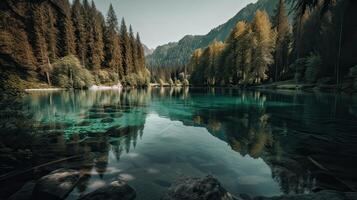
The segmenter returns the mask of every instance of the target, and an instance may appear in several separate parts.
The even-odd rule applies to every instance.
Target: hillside
[[[147,64],[151,67],[176,67],[185,65],[188,61],[194,50],[198,48],[204,48],[206,47],[215,40],[220,41],[224,41],[228,36],[232,29],[238,21],[245,20],[249,21],[253,18],[255,11],[259,9],[264,10],[271,16],[273,14],[279,0],[259,0],[255,3],[249,4],[241,10],[232,18],[225,23],[217,27],[212,30],[207,34],[202,36],[198,35],[194,36],[188,35],[183,38],[178,42],[166,44],[158,47],[151,55],[147,56]]]

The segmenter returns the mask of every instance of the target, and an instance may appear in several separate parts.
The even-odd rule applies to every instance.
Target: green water
[[[357,98],[352,96],[319,94],[294,92],[248,91],[217,89],[162,89],[115,91],[77,91],[33,92],[25,97],[23,111],[30,116],[36,128],[31,144],[32,156],[31,166],[66,157],[80,154],[80,158],[69,160],[41,170],[46,171],[61,167],[68,167],[80,170],[85,176],[67,199],[74,199],[119,178],[128,182],[137,192],[137,199],[142,200],[158,199],[176,179],[185,176],[201,177],[210,174],[216,177],[228,191],[235,195],[245,193],[254,196],[262,195],[267,196],[296,193],[307,193],[324,189],[334,189],[344,191],[356,190],[357,175],[355,171],[357,163],[352,161],[357,159]]]

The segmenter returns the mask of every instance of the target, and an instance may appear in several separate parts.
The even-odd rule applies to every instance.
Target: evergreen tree
[[[138,73],[139,69],[139,58],[137,46],[135,37],[133,31],[132,27],[130,24],[129,33],[129,37],[131,53],[131,57],[132,61],[131,62],[133,67],[130,73]]]
[[[45,33],[46,33],[46,41],[48,45],[48,49],[50,61],[52,62],[58,58],[58,53],[57,42],[58,32],[56,26],[56,16],[52,7],[46,4],[46,19],[47,19],[46,23],[47,25]]]
[[[44,74],[46,78],[49,85],[51,85],[50,76],[51,67],[50,66],[48,48],[45,38],[45,29],[46,31],[44,7],[42,6],[36,6],[38,7],[34,7],[33,14],[34,25],[35,47],[35,54],[37,58],[37,64],[38,62],[40,72]]]
[[[143,46],[141,42],[140,36],[138,32],[136,36],[136,41],[135,45],[136,43],[137,55],[137,62],[139,70],[141,70],[145,69],[145,54]]]
[[[77,56],[80,60],[82,65],[84,65],[86,60],[86,36],[87,34],[85,30],[84,24],[84,20],[83,11],[84,9],[80,1],[81,0],[75,0],[72,7],[72,19],[75,29],[74,33],[75,33],[76,48]]]
[[[132,58],[132,53],[130,41],[130,37],[128,33],[124,18],[123,17],[120,30],[121,44],[122,57],[124,72],[125,75],[127,75],[132,72],[133,67]]]
[[[229,77],[230,75],[233,82],[236,85],[239,81],[246,82],[249,74],[250,74],[250,66],[251,68],[250,62],[251,58],[250,57],[250,44],[251,30],[250,25],[245,22],[241,21],[237,23],[234,29],[233,29],[227,42],[228,43],[227,48],[229,52],[226,59],[225,58],[225,63],[228,69],[224,76]]]
[[[272,64],[273,60],[272,52],[273,50],[275,40],[275,36],[271,30],[271,24],[269,20],[269,17],[265,11],[258,10],[255,15],[252,24],[253,37],[252,40],[252,50],[251,63],[252,67],[251,82],[256,84],[260,84],[260,83],[268,78],[267,73],[269,64]]]
[[[104,42],[105,46],[105,64],[109,69],[113,70],[118,74],[119,78],[123,78],[124,76],[124,71],[122,65],[122,58],[120,44],[120,39],[118,33],[119,29],[118,26],[118,22],[114,9],[112,5],[110,5],[109,10],[107,15],[105,33],[105,38]]]
[[[60,32],[59,36],[60,42],[59,42],[61,47],[62,47],[61,55],[63,56],[70,55],[76,55],[76,50],[75,39],[73,23],[72,22],[70,12],[70,5],[68,1],[69,0],[63,0],[63,5],[64,11],[63,9],[64,14],[63,15],[59,15],[59,32]]]
[[[98,70],[101,68],[101,65],[104,60],[104,52],[103,31],[103,19],[102,15],[98,12],[95,5],[93,1],[92,2],[92,6],[90,12],[91,29],[92,31],[93,32],[89,33],[93,35],[93,41],[90,52],[91,52],[91,64],[90,62],[91,69]]]
[[[274,76],[274,81],[278,81],[281,74],[287,71],[288,63],[289,45],[290,41],[289,36],[290,27],[287,15],[286,13],[284,0],[280,0],[277,9],[275,17],[274,16],[273,26],[276,30],[276,40],[275,47],[274,70],[270,70],[275,73],[274,74],[270,74]]]

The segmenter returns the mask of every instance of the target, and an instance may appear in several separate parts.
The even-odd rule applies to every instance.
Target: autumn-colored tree
[[[251,57],[252,73],[250,79],[251,79],[250,83],[259,84],[268,78],[267,74],[269,67],[269,65],[273,63],[273,57],[272,53],[274,45],[275,40],[275,36],[271,29],[271,24],[269,20],[269,17],[265,11],[258,10],[256,13],[252,22],[252,29],[253,33],[252,38],[252,53]]]

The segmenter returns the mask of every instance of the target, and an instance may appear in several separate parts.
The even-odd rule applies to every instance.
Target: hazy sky
[[[232,17],[242,8],[249,3],[256,2],[256,0],[94,0],[98,9],[106,16],[107,11],[110,3],[112,3],[119,19],[125,17],[127,24],[132,24],[134,31],[139,32],[143,43],[152,48],[170,42],[177,41],[187,34],[193,35],[204,34],[208,33],[213,28],[225,22]]]

